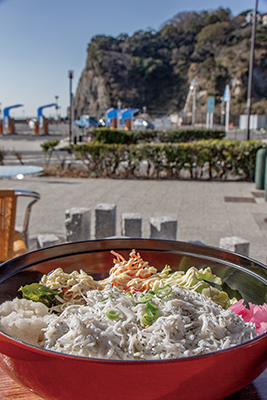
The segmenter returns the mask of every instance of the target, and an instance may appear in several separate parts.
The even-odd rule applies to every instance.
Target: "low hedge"
[[[127,131],[114,129],[104,128],[100,128],[93,131],[94,142],[99,142],[109,144],[136,144],[142,142],[172,143],[176,143],[189,142],[199,140],[217,139],[221,139],[225,137],[225,132],[221,130],[195,129],[176,129],[164,131],[149,130],[143,131]]]
[[[224,179],[235,178],[249,180],[254,180],[256,154],[259,149],[266,146],[260,141],[245,141],[209,139],[187,143],[147,143],[141,142],[137,144],[115,144],[94,142],[71,146],[77,159],[82,160],[87,169],[96,176],[141,177],[160,178],[180,178],[182,172],[188,171],[187,175],[191,178],[198,179],[202,178],[215,179]]]

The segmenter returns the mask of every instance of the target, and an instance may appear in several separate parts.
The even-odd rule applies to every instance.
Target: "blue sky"
[[[24,105],[11,111],[10,115],[15,118],[36,116],[38,107],[55,102],[55,96],[58,96],[58,102],[61,116],[65,117],[69,103],[69,85],[68,70],[74,70],[73,88],[74,96],[76,91],[79,79],[86,62],[87,46],[93,36],[101,34],[117,36],[121,33],[127,33],[131,35],[136,31],[150,28],[158,30],[162,24],[179,12],[188,11],[214,10],[219,7],[230,8],[234,16],[255,6],[255,0],[190,0],[184,1],[172,0],[101,0],[0,0],[0,101],[2,109],[17,104]],[[267,12],[267,0],[258,0],[258,12]],[[44,116],[55,116],[54,107],[45,109]]]

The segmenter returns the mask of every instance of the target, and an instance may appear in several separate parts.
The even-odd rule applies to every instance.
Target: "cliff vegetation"
[[[246,22],[246,12],[234,17],[229,9],[220,8],[214,11],[186,12],[177,14],[158,30],[137,31],[131,37],[124,33],[116,37],[100,35],[94,36],[88,46],[88,54],[85,67],[80,78],[74,105],[76,118],[83,114],[90,114],[99,117],[103,116],[108,108],[116,106],[120,98],[123,107],[137,108],[141,109],[145,106],[151,115],[181,111],[184,107],[191,80],[195,78],[198,82],[197,91],[197,108],[206,111],[207,96],[216,96],[216,110],[220,109],[220,99],[223,95],[226,83],[231,87],[231,113],[244,113],[246,106],[249,63],[252,26]],[[256,32],[254,69],[252,99],[252,113],[265,113],[267,102],[267,28],[259,23]]]

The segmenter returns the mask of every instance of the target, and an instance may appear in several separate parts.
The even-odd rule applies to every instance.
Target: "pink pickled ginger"
[[[229,309],[242,317],[245,322],[251,322],[255,324],[256,332],[258,335],[262,334],[267,331],[267,304],[265,303],[262,305],[257,305],[250,303],[249,304],[249,308],[248,308],[243,304],[245,300],[241,299],[229,307]]]

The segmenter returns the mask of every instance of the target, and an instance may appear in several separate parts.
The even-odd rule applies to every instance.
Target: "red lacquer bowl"
[[[262,335],[242,345],[201,356],[188,357],[180,359],[153,361],[115,361],[64,355],[28,345],[0,332],[0,367],[12,378],[45,399],[62,400],[84,399],[149,400],[181,400],[216,400],[223,399],[239,390],[251,382],[263,372],[267,365],[267,334]],[[132,249],[139,251],[143,259],[160,270],[168,263],[174,270],[186,270],[192,266],[199,268],[209,266],[216,275],[220,276],[230,290],[239,292],[243,298],[256,304],[262,304],[267,301],[267,270],[265,266],[249,258],[211,247],[174,241],[137,239],[108,239],[101,240],[71,243],[47,248],[29,253],[0,265],[0,284],[1,302],[14,297],[21,285],[39,280],[41,275],[59,267],[63,268],[66,272],[82,269],[97,279],[101,279],[107,276],[109,270],[113,265],[113,256],[110,251],[115,250],[127,258]]]

